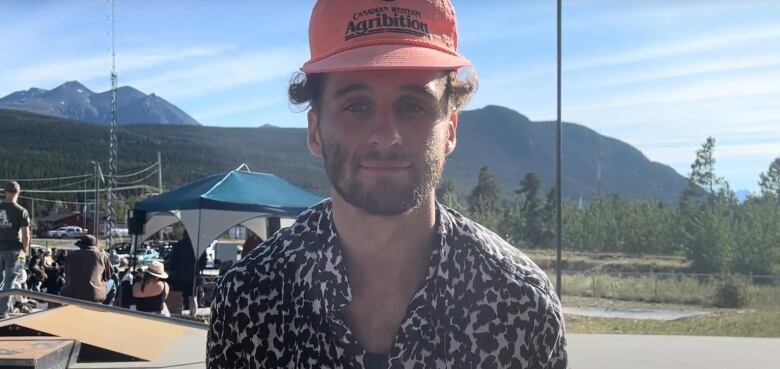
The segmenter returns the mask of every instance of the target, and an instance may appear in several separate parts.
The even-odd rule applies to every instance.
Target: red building
[[[92,217],[84,217],[80,212],[69,213],[53,214],[35,219],[37,226],[35,231],[38,236],[45,237],[47,231],[66,226],[76,226],[84,228],[86,224],[86,229],[90,230],[94,229],[94,223]]]

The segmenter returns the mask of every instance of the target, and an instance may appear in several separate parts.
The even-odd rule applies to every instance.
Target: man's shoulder
[[[0,201],[0,208],[4,208],[4,209],[8,210],[12,209],[18,211],[22,214],[26,216],[27,214],[27,209],[20,205],[20,204],[8,201]]]
[[[475,263],[471,270],[487,273],[497,282],[501,282],[506,288],[523,287],[529,287],[544,297],[551,298],[556,295],[552,284],[544,271],[540,268],[523,252],[503,239],[491,230],[451,209],[447,209],[447,215],[450,221],[453,240],[453,252],[455,258],[469,259],[471,263]]]
[[[223,285],[239,283],[245,285],[255,284],[270,280],[296,278],[299,267],[309,263],[315,258],[318,236],[318,224],[321,214],[321,209],[315,207],[307,210],[301,214],[291,226],[282,229],[256,247],[247,255],[230,268],[219,283]]]

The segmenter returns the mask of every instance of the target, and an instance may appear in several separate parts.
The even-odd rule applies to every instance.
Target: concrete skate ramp
[[[29,332],[66,338],[71,338],[85,344],[149,362],[182,363],[202,362],[205,358],[205,345],[206,325],[201,330],[195,327],[146,318],[140,314],[136,316],[108,311],[103,311],[72,305],[68,305],[0,321],[0,330],[8,331]]]

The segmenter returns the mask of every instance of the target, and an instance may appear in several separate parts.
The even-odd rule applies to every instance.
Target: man
[[[308,142],[311,153],[323,157],[333,196],[301,214],[294,225],[280,231],[238,263],[220,280],[212,307],[207,358],[208,367],[273,368],[566,368],[566,357],[563,319],[560,304],[546,275],[523,254],[490,231],[435,202],[434,189],[443,172],[445,157],[455,149],[458,111],[475,87],[476,76],[463,80],[455,72],[470,63],[456,52],[455,12],[448,0],[397,0],[393,1],[319,0],[313,10],[309,31],[312,56],[289,89],[291,102],[308,104]]]
[[[108,291],[106,282],[110,280],[113,274],[113,269],[107,255],[103,252],[97,249],[97,241],[95,237],[91,235],[82,236],[75,244],[81,249],[68,253],[65,263],[65,284],[62,288],[61,293],[64,296],[91,302],[101,303],[106,299]]]
[[[192,244],[188,233],[185,231],[181,239],[174,244],[171,251],[165,258],[165,268],[168,272],[169,276],[167,280],[170,286],[171,290],[167,298],[166,302],[171,315],[178,316],[182,315],[184,300],[188,300],[189,310],[189,316],[195,319],[197,311],[197,300],[193,290],[193,286],[196,276],[196,260]]]
[[[10,290],[17,276],[15,266],[21,255],[29,255],[31,243],[30,218],[27,210],[17,203],[21,190],[17,182],[12,181],[4,184],[4,201],[0,202],[0,275],[0,291]],[[0,301],[0,319],[5,318],[9,307],[9,297],[2,297]]]

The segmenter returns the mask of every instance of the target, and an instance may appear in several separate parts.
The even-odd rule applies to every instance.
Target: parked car
[[[110,233],[112,237],[119,238],[125,238],[129,237],[129,232],[127,228],[113,228]]]
[[[135,250],[135,257],[137,262],[141,265],[145,265],[161,258],[160,253],[157,248],[162,246],[154,247],[151,242],[147,241],[140,245],[138,249]],[[130,259],[130,250],[131,244],[128,242],[114,243],[108,250],[115,250],[120,258],[125,258]]]
[[[151,248],[147,248],[145,249],[141,249],[137,250],[136,255],[136,259],[139,265],[149,265],[154,261],[160,258],[159,252]]]
[[[78,238],[83,236],[88,233],[80,227],[76,226],[67,226],[63,227],[60,227],[54,230],[47,232],[47,236],[51,238],[57,238],[61,239],[68,238]]]

